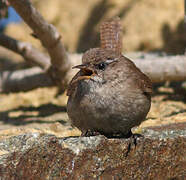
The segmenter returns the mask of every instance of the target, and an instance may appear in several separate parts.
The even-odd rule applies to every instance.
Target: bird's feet
[[[83,130],[81,136],[83,137],[87,137],[94,136],[101,135],[101,133],[97,131],[89,130]]]
[[[129,139],[129,144],[127,149],[126,156],[127,157],[131,150],[133,145],[135,146],[136,149],[137,144],[137,140],[138,138],[142,138],[144,136],[140,134],[133,134],[131,130],[126,134],[118,134],[114,135],[106,134],[102,134],[101,132],[92,130],[83,130],[81,136],[84,137],[88,137],[92,136],[103,135],[108,138],[120,138]]]
[[[126,138],[130,138],[130,139],[127,152],[126,153],[126,158],[131,150],[132,145],[134,145],[136,149],[137,144],[137,140],[138,138],[142,138],[144,136],[140,134],[133,134],[131,130],[130,130],[128,134],[123,136]]]

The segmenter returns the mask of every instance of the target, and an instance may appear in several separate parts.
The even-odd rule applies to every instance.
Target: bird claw
[[[128,138],[130,138],[128,148],[126,154],[126,158],[131,150],[132,145],[134,144],[134,145],[136,149],[137,143],[137,139],[141,137],[145,137],[143,135],[139,134],[134,134],[130,131],[126,136]]]
[[[142,134],[133,134],[130,129],[129,133],[124,135],[125,134],[122,134],[119,136],[107,135],[109,134],[105,135],[108,138],[129,138],[129,144],[127,149],[126,156],[127,157],[130,152],[132,148],[132,145],[134,145],[136,149],[137,143],[137,139],[145,136],[141,135]],[[81,136],[82,137],[87,137],[101,135],[101,133],[97,131],[89,130],[83,130]]]
[[[101,135],[98,131],[88,130],[83,130],[81,136],[83,137],[87,137],[94,136]]]

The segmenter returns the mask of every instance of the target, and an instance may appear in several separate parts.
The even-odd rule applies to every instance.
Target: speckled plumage
[[[121,39],[118,40],[118,33],[120,34],[121,28],[117,17],[116,19],[103,23],[101,33],[104,40],[101,44],[101,48],[97,48],[91,49],[84,54],[82,60],[82,65],[76,67],[81,69],[74,77],[70,83],[67,93],[69,97],[67,105],[67,112],[72,124],[77,127],[83,132],[89,131],[94,132],[98,132],[105,135],[123,134],[124,135],[129,133],[132,127],[139,125],[145,118],[150,108],[151,100],[150,96],[151,92],[151,80],[137,68],[132,61],[125,57],[121,53]],[[105,27],[105,23],[107,28],[111,27],[111,30],[107,30],[105,36],[103,30]],[[104,43],[109,43],[112,45],[107,45]],[[112,32],[111,36],[108,32]]]

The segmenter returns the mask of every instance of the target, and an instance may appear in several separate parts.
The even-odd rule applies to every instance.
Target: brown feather
[[[109,20],[102,23],[100,27],[100,32],[101,44],[101,48],[108,50],[114,51],[117,54],[121,54],[122,48],[122,31],[120,19],[119,17],[115,17],[115,18]]]

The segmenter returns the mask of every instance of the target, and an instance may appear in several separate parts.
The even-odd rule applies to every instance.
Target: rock
[[[186,123],[182,123],[184,124],[144,129],[143,132],[144,137],[137,138],[137,146],[132,145],[130,151],[128,148],[131,141],[130,139],[108,139],[104,136],[84,137],[74,137],[58,138],[53,135],[37,133],[30,133],[11,137],[4,139],[0,139],[0,179],[6,180],[13,179],[23,180],[28,179],[55,179],[53,180],[60,179],[125,179],[183,179],[186,177],[185,171],[186,155]]]

